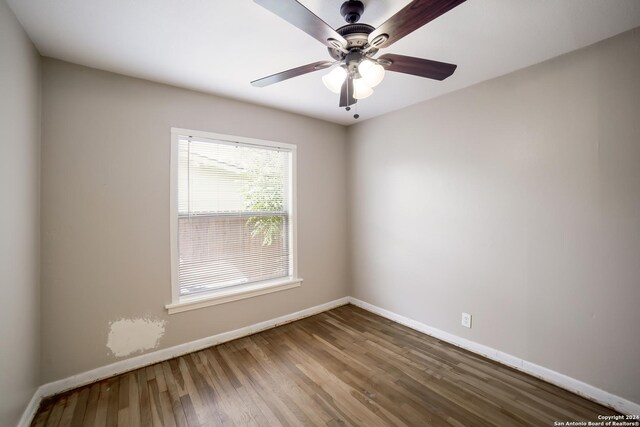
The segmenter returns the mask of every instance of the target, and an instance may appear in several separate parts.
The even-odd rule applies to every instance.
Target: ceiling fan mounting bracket
[[[360,18],[364,11],[364,5],[362,1],[356,0],[348,0],[341,5],[340,12],[343,17],[347,23],[352,24],[358,22]]]

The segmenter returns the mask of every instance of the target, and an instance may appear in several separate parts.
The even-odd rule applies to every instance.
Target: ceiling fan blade
[[[370,44],[376,48],[388,47],[402,38],[457,6],[467,0],[414,0],[373,31],[368,38]]]
[[[354,91],[353,84],[353,80],[351,76],[348,76],[345,80],[342,86],[340,96],[340,100],[339,107],[347,107],[356,103],[357,101],[353,96]]]
[[[393,54],[385,54],[377,59],[391,61],[391,65],[384,65],[385,70],[408,74],[438,80],[444,80],[453,74],[458,65],[418,58]]]
[[[347,41],[338,33],[320,18],[296,0],[253,0],[258,4],[305,32],[327,46],[343,49],[347,45]]]
[[[274,74],[263,78],[252,81],[251,84],[256,87],[263,87],[289,79],[295,77],[332,66],[332,62],[326,61],[319,61],[314,63],[305,65]]]

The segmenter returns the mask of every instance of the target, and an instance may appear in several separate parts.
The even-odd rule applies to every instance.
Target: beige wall
[[[429,325],[500,350],[570,376],[636,402],[640,402],[640,232],[640,28],[591,47],[349,128],[350,217],[353,296]],[[459,326],[462,311],[473,314],[473,330]]]
[[[4,0],[0,0],[0,224],[0,289],[2,304],[0,311],[0,426],[10,426],[16,424],[39,383],[39,323],[40,319],[39,294],[39,207],[40,185],[40,70],[38,54]]]
[[[340,126],[284,112],[86,68],[50,59],[43,60],[42,241],[42,315],[42,381],[47,382],[108,364],[117,360],[106,347],[110,322],[124,318],[149,318],[167,321],[159,348],[169,347],[290,313],[347,295],[346,130]],[[168,316],[164,307],[170,300],[169,190],[170,131],[171,126],[298,144],[298,236],[299,274],[305,281],[300,288]]]

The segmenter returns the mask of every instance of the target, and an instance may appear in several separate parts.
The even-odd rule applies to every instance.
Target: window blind
[[[246,145],[219,141],[181,137],[178,142],[178,245],[179,261],[178,276],[180,296],[188,296],[223,288],[291,276],[290,235],[291,152],[285,149]]]

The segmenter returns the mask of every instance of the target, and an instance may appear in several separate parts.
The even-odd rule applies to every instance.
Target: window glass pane
[[[178,220],[179,274],[180,296],[186,296],[235,285],[290,276],[289,228],[289,206],[291,153],[287,151],[211,141],[189,140],[185,138],[179,140],[178,153]]]

